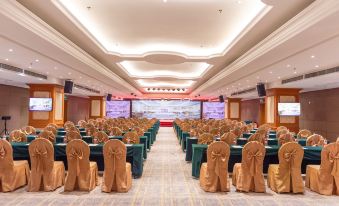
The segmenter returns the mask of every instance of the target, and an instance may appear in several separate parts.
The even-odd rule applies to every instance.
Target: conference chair
[[[39,133],[38,138],[43,138],[48,140],[53,143],[57,142],[56,141],[55,135],[50,131],[46,130],[43,130],[43,131]]]
[[[88,123],[84,120],[80,120],[79,122],[78,120],[78,126],[81,128],[85,128],[87,124]]]
[[[339,142],[335,142],[327,145],[322,149],[321,156],[321,165],[307,165],[306,171],[306,175],[305,186],[316,192],[320,194],[327,195],[339,195]]]
[[[28,161],[26,160],[17,161],[13,161],[13,150],[11,145],[8,141],[1,139],[0,140],[0,192],[7,192],[14,191],[14,190],[27,184],[29,179],[29,173],[30,173]]]
[[[53,127],[57,130],[59,127],[59,126],[53,123],[49,123],[46,127]]]
[[[86,135],[88,136],[92,136],[98,131],[93,124],[89,123],[86,125],[85,132],[86,130]]]
[[[124,124],[120,126],[120,129],[124,132],[128,132],[130,129],[130,127],[125,124]]]
[[[314,134],[310,136],[309,136],[306,141],[306,146],[318,146],[323,147],[325,145],[325,141],[324,137],[318,134]]]
[[[279,139],[281,135],[289,133],[289,130],[285,129],[280,129],[282,130],[278,130],[276,133],[276,138]]]
[[[134,131],[138,134],[139,138],[140,136],[144,136],[144,129],[143,129],[140,127],[134,127],[132,131]]]
[[[226,132],[228,133],[224,133],[220,138],[220,141],[222,141],[229,145],[229,146],[232,145],[236,145],[237,143],[237,137],[234,133],[230,132]]]
[[[278,140],[278,144],[281,145],[282,145],[289,142],[295,142],[295,138],[294,138],[293,134],[289,133],[285,134],[283,134],[279,136]]]
[[[207,144],[207,145],[212,143],[214,140],[214,138],[212,134],[208,133],[204,133],[198,136],[198,144]]]
[[[11,132],[9,138],[9,142],[27,142],[27,135],[26,137],[25,133],[20,130],[15,130]]]
[[[80,131],[75,125],[71,125],[66,128],[65,129],[66,132],[74,131],[80,133]]]
[[[106,142],[103,148],[104,162],[105,167],[103,176],[102,189],[103,192],[109,192],[113,191],[120,192],[127,192],[131,188],[132,184],[132,179],[131,164],[126,162],[126,155],[127,151],[124,143],[118,140],[110,140]]]
[[[220,134],[222,137],[223,134],[231,131],[231,129],[230,125],[223,125],[222,127],[221,125],[219,132],[220,130]]]
[[[28,185],[28,192],[49,191],[53,191],[63,185],[65,181],[65,169],[63,161],[54,161],[54,148],[52,143],[47,139],[41,138],[37,138],[30,143],[29,148],[29,152],[31,164],[31,170],[30,177]]]
[[[82,191],[90,191],[94,189],[98,184],[98,168],[96,162],[90,162],[89,160],[90,150],[88,144],[82,140],[78,139],[74,139],[68,143],[66,147],[66,151],[68,166],[68,170],[66,178],[64,190],[67,191],[79,190]]]
[[[126,144],[139,144],[140,142],[140,138],[136,132],[128,132],[124,134],[122,141]]]
[[[214,136],[219,136],[220,134],[220,132],[218,128],[214,128],[210,129],[210,132],[208,132]]]
[[[242,137],[242,132],[241,127],[235,126],[237,127],[235,127],[230,131],[233,133],[239,138]]]
[[[221,141],[217,142],[214,142],[208,146],[207,153],[207,163],[203,163],[200,170],[200,185],[203,190],[207,192],[219,192],[217,191],[225,192],[230,191],[230,186],[228,178],[228,163],[230,154],[230,150],[229,146],[225,143]]]
[[[25,135],[35,135],[36,133],[36,129],[34,127],[30,126],[26,126],[22,128],[21,131],[25,133]]]
[[[110,140],[109,139],[109,138],[107,134],[103,131],[100,131],[94,134],[93,144],[94,143],[104,143]]]
[[[71,121],[67,121],[64,123],[64,127],[66,131],[69,127],[75,127],[74,123]]]
[[[206,125],[202,126],[202,131],[206,133],[208,133],[210,130],[210,126],[209,125]]]
[[[82,136],[80,135],[81,134],[75,131],[70,131],[68,132],[67,132],[64,138],[64,142],[67,143],[73,140],[78,139],[82,139]]]
[[[232,179],[232,183],[238,191],[249,192],[258,192],[263,193],[266,191],[264,178],[263,171],[263,163],[265,156],[265,147],[262,143],[255,141],[251,141],[246,144],[243,148],[242,153],[242,162],[234,164]]]
[[[312,133],[312,132],[306,129],[303,129],[299,131],[297,135],[297,138],[302,139],[306,139],[313,134]]]
[[[281,130],[287,130],[289,129],[285,126],[279,126],[278,128],[277,126],[276,132],[279,132]]]
[[[257,141],[263,144],[264,146],[266,143],[265,135],[264,137],[263,135],[259,133],[255,133],[253,134],[248,138],[248,142],[255,141]]]
[[[110,131],[110,135],[113,136],[121,136],[122,134],[122,132],[120,128],[118,127],[112,127]]]
[[[298,143],[294,142],[289,142],[281,146],[278,152],[279,164],[270,164],[268,170],[267,183],[269,188],[275,192],[280,193],[290,193],[288,192],[297,193],[303,193],[304,191],[303,180],[301,174],[301,164],[303,159],[304,153],[303,149]]]
[[[46,127],[43,129],[51,132],[56,136],[57,134],[57,130],[53,125],[52,127],[51,125]]]

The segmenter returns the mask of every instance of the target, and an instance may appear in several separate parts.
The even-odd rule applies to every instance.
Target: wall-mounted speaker
[[[266,92],[265,85],[262,83],[258,83],[256,87],[257,89],[258,95],[259,97],[263,97],[266,96]]]
[[[107,98],[106,96],[107,101],[111,101],[112,97],[112,94],[107,94]]]
[[[71,94],[72,94],[73,86],[73,82],[70,80],[65,80],[64,91],[64,93]]]
[[[224,97],[225,96],[221,95],[219,97],[219,102],[224,102]]]

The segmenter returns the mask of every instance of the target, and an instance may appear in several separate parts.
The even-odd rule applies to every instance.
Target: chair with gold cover
[[[314,134],[310,136],[309,136],[306,141],[306,146],[318,146],[323,147],[325,145],[325,141],[324,137],[318,134]]]
[[[231,126],[227,125],[226,126],[225,124],[221,126],[219,130],[221,136],[225,133],[232,131],[231,130]]]
[[[246,144],[243,148],[242,153],[242,162],[234,164],[232,179],[232,184],[236,187],[238,191],[247,192],[260,192],[262,193],[266,191],[265,183],[264,179],[263,170],[263,163],[265,156],[265,147],[262,143],[255,141],[251,141]]]
[[[81,141],[82,137],[78,132],[74,131],[69,131],[71,132],[67,132],[64,138],[64,142],[67,143],[71,141],[76,139],[80,139]]]
[[[46,127],[54,127],[56,131],[59,127],[59,126],[53,123],[49,123]]]
[[[66,147],[66,151],[68,166],[68,172],[66,178],[64,190],[67,191],[81,190],[82,191],[90,191],[94,189],[98,184],[98,168],[96,162],[90,162],[89,160],[90,150],[88,144],[82,140],[78,139],[74,139],[68,143]]]
[[[53,191],[64,184],[65,180],[65,169],[63,161],[54,161],[54,149],[53,145],[49,140],[42,138],[37,138],[30,143],[29,148],[29,152],[31,164],[31,170],[30,177],[28,185],[28,192],[37,192],[41,190],[44,191]]]
[[[109,139],[109,138],[107,134],[103,131],[100,131],[94,134],[94,141],[92,142],[97,143],[104,143],[110,140]]]
[[[257,141],[263,144],[264,145],[266,144],[266,140],[264,136],[259,133],[255,133],[253,134],[248,138],[248,142],[253,141]]]
[[[228,178],[228,163],[230,154],[230,150],[229,146],[225,143],[221,141],[217,142],[214,142],[208,146],[207,153],[207,163],[202,163],[200,171],[200,185],[204,191],[209,192],[219,192],[217,191],[225,192],[230,191],[230,186]]]
[[[289,129],[285,126],[279,126],[278,128],[277,126],[276,132],[279,132],[281,130],[287,130]]]
[[[220,138],[220,141],[222,141],[226,143],[230,146],[231,145],[236,145],[237,143],[237,137],[234,133],[230,132],[226,132],[228,133],[224,133]]]
[[[1,139],[0,140],[0,192],[9,192],[14,191],[14,190],[27,184],[29,179],[29,173],[30,173],[28,161],[26,160],[17,161],[13,161],[13,150],[11,145],[8,141]]]
[[[144,130],[140,127],[134,127],[132,131],[135,131],[138,135],[139,137],[144,136]]]
[[[122,124],[120,127],[120,129],[124,132],[128,132],[130,129],[130,127],[125,124]]]
[[[136,132],[128,132],[124,134],[122,141],[126,144],[139,144],[140,142],[140,138]]]
[[[66,128],[65,129],[66,132],[72,131],[76,131],[76,132],[80,133],[80,131],[77,127],[73,125],[74,126],[69,126]]]
[[[306,139],[313,134],[312,133],[312,132],[306,129],[303,129],[299,131],[297,135],[297,138],[300,139]]]
[[[48,126],[43,129],[51,132],[56,136],[57,134],[57,129],[53,126]]]
[[[322,149],[321,156],[321,165],[307,165],[306,171],[306,175],[305,186],[316,192],[320,194],[327,195],[339,195],[339,142],[335,142],[327,145]]]
[[[214,128],[210,129],[210,132],[208,132],[214,136],[219,136],[220,134],[219,128]]]
[[[81,128],[85,128],[87,124],[88,123],[84,120],[80,120],[79,122],[78,120],[78,126]]]
[[[242,135],[242,131],[240,127],[235,127],[230,131],[233,133],[238,137],[241,137]]]
[[[26,137],[25,133],[20,130],[15,130],[11,132],[9,138],[9,142],[27,142],[27,135]]]
[[[198,136],[198,144],[211,144],[214,140],[214,138],[212,134],[208,133],[204,133]]]
[[[277,131],[276,136],[277,139],[279,139],[281,135],[289,133],[289,130],[285,129],[280,129],[282,130]]]
[[[66,131],[69,127],[75,127],[75,124],[71,121],[67,121],[64,123],[64,127]]]
[[[89,123],[86,125],[85,132],[86,130],[86,135],[88,136],[92,136],[98,131],[93,124]]]
[[[109,192],[113,191],[120,192],[127,192],[131,188],[132,184],[132,179],[131,164],[126,162],[126,151],[127,153],[126,147],[123,142],[113,139],[115,140],[110,140],[106,142],[103,148],[104,163],[105,167],[103,176],[102,189],[103,192]]]
[[[38,138],[42,138],[47,139],[51,142],[53,143],[57,142],[56,141],[55,135],[50,131],[44,130],[43,131],[39,133]]]
[[[206,133],[208,133],[210,129],[210,126],[209,125],[206,125],[202,126],[201,130]]]
[[[304,153],[303,149],[298,143],[294,142],[289,142],[281,146],[278,152],[279,164],[270,164],[268,170],[267,183],[269,188],[274,191],[278,193],[290,193],[288,192],[297,193],[303,193],[304,189],[303,180],[301,174],[301,164],[303,159]]]
[[[281,145],[282,145],[289,142],[295,142],[295,138],[294,138],[293,134],[289,133],[285,134],[280,135],[279,139],[278,140],[278,144]]]
[[[26,126],[22,128],[21,131],[25,133],[25,135],[35,135],[36,133],[36,129],[34,127],[30,126]]]
[[[122,132],[120,128],[118,127],[112,127],[110,131],[110,135],[113,136],[122,136]]]

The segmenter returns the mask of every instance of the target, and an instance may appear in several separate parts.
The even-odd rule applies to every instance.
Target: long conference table
[[[198,178],[199,178],[200,174],[200,168],[202,163],[207,161],[207,151],[208,145],[202,144],[197,144],[198,140],[196,137],[190,137],[189,133],[183,132],[179,126],[174,123],[173,126],[182,149],[186,153],[185,160],[188,161],[192,161],[192,176]],[[268,136],[266,150],[266,154],[264,160],[264,165],[263,169],[266,174],[269,164],[279,164],[278,155],[278,151],[280,147],[277,140],[275,131],[271,131]],[[302,163],[302,172],[305,173],[307,164],[320,164],[321,160],[321,153],[322,147],[314,147],[306,146],[306,139],[297,139],[297,142],[303,147],[304,151],[304,155]],[[242,148],[246,143],[251,134],[255,133],[255,130],[253,130],[249,133],[243,134],[243,137],[237,139],[237,145],[231,145],[230,149],[231,151],[228,167],[228,171],[231,172],[233,171],[233,167],[235,163],[240,163],[242,158]]]

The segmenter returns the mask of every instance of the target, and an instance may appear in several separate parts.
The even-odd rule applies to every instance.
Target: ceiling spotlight
[[[147,88],[148,91],[150,91],[150,88]]]
[[[319,65],[315,65],[316,68],[319,68]]]
[[[9,59],[7,58],[4,60],[9,61]]]
[[[13,52],[13,49],[9,49],[9,52]]]
[[[156,88],[153,88],[153,92],[155,89]]]
[[[272,74],[274,72],[271,71],[268,73]]]
[[[71,75],[73,73],[69,72],[68,71],[68,75]]]
[[[36,59],[35,62],[39,62],[39,59]]]
[[[158,92],[160,89],[161,88],[157,88]]]
[[[256,79],[259,79],[259,76],[257,76]]]
[[[313,56],[312,54],[311,58],[315,58],[314,54]]]
[[[167,0],[163,0],[164,3],[167,3]]]
[[[54,70],[58,70],[58,69],[55,65]]]
[[[182,88],[182,91],[185,91],[185,88]]]
[[[279,77],[278,75],[278,79],[281,79],[280,75]]]
[[[291,67],[291,65],[289,64],[287,64],[286,67]]]
[[[294,68],[294,72],[292,73],[297,74],[296,68]]]

